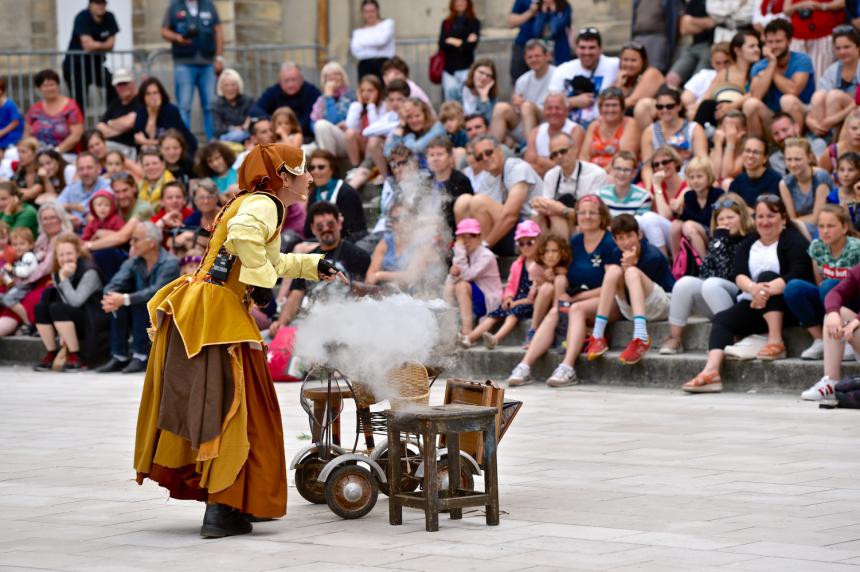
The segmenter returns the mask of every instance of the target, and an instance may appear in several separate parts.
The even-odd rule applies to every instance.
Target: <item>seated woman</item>
[[[166,168],[168,169],[175,179],[181,182],[188,188],[190,181],[194,176],[194,166],[192,158],[196,150],[196,141],[194,141],[194,147],[189,147],[188,142],[180,130],[172,129],[167,129],[160,136],[158,140],[158,148],[164,160]]]
[[[295,113],[291,108],[284,106],[275,110],[272,115],[272,125],[275,135],[277,143],[284,143],[299,147],[304,143],[304,135],[299,120]]]
[[[138,159],[142,167],[143,176],[138,186],[138,196],[140,200],[150,204],[154,210],[160,202],[163,188],[166,184],[175,180],[173,174],[167,170],[164,160],[159,150],[155,147],[146,147],[138,154]]]
[[[497,76],[494,60],[487,58],[481,58],[474,61],[469,69],[467,77],[462,89],[461,102],[466,116],[478,113],[484,116],[489,124],[492,120],[492,114],[496,101],[498,90]]]
[[[785,141],[785,158],[787,173],[779,185],[779,191],[782,201],[785,205],[789,218],[804,223],[810,237],[815,234],[818,214],[826,202],[827,198],[833,187],[833,181],[827,172],[816,166],[816,161],[809,142],[804,138],[790,138]]]
[[[614,85],[622,90],[625,98],[625,107],[628,111],[627,115],[634,117],[640,131],[645,129],[653,122],[656,115],[655,102],[654,98],[658,90],[665,80],[664,75],[655,67],[649,66],[648,55],[644,45],[638,42],[633,41],[625,44],[621,47],[620,58],[620,69]]]
[[[860,153],[860,110],[854,108],[853,112],[849,114],[845,120],[841,130],[839,140],[832,143],[827,147],[826,151],[818,157],[818,166],[831,174],[835,173],[837,165],[837,159],[848,152]]]
[[[37,172],[38,184],[29,189],[30,193],[24,195],[24,200],[39,205],[54,201],[67,185],[71,183],[75,173],[75,168],[67,164],[63,156],[57,150],[48,148],[40,151],[36,158],[38,168]]]
[[[127,156],[121,151],[116,150],[112,151],[108,151],[105,156],[104,165],[104,172],[103,176],[108,179],[114,175],[122,173],[129,173],[126,169],[126,164]],[[138,163],[135,163],[136,167],[136,174],[132,176],[137,180],[139,180],[143,177],[142,169]]]
[[[320,73],[320,84],[322,93],[317,99],[311,111],[311,120],[313,124],[315,142],[319,148],[330,152],[336,157],[347,157],[345,130],[345,122],[349,108],[356,99],[356,93],[350,88],[348,76],[342,66],[335,61],[330,61],[324,65]]]
[[[729,42],[720,42],[710,46],[710,67],[698,71],[684,84],[682,94],[682,103],[686,110],[685,116],[690,119],[695,119],[700,103],[711,95],[709,89],[713,81],[720,73],[724,73],[731,63],[731,50]]]
[[[793,323],[793,316],[789,313],[783,296],[786,284],[793,279],[814,280],[811,262],[807,253],[808,242],[790,221],[785,205],[777,195],[769,193],[760,196],[755,206],[755,230],[738,247],[735,260],[736,284],[742,293],[732,307],[715,315],[710,335],[707,363],[701,372],[681,387],[688,393],[710,393],[723,391],[720,373],[725,347],[733,343],[735,339],[755,334],[767,333],[768,343],[758,352],[758,359],[767,361],[784,358],[786,354],[782,336],[783,325]]]
[[[179,251],[192,252],[201,234],[205,234],[213,227],[215,219],[219,211],[219,190],[211,179],[205,178],[196,180],[192,188],[192,201],[195,209],[182,221],[180,232],[175,237],[173,241]]]
[[[42,192],[41,183],[37,174],[38,168],[37,155],[39,148],[39,143],[34,137],[25,137],[19,141],[16,147],[18,152],[18,163],[14,175],[12,179],[25,195],[26,199],[31,201]]]
[[[605,264],[620,264],[621,255],[608,228],[611,218],[609,210],[597,196],[587,195],[579,200],[576,205],[577,221],[581,232],[570,239],[572,259],[566,276],[557,277],[558,284],[565,285],[564,293],[557,297],[557,304],[551,309],[538,328],[524,358],[513,370],[507,381],[509,387],[526,385],[532,383],[531,366],[554,345],[561,342],[557,335],[566,337],[567,344],[563,361],[547,381],[549,387],[561,387],[576,383],[576,376],[573,368],[585,342],[587,323],[593,321],[596,313]],[[620,314],[614,306],[609,319],[614,321]]]
[[[837,205],[824,205],[818,216],[818,237],[811,242],[808,253],[813,262],[814,282],[796,279],[787,283],[784,293],[786,304],[801,326],[807,328],[813,339],[812,345],[801,353],[801,359],[817,360],[823,358],[822,323],[824,316],[823,302],[829,291],[839,283],[847,274],[849,269],[860,263],[860,239],[857,238],[846,209]]]
[[[684,196],[687,186],[687,181],[679,173],[682,163],[680,157],[674,148],[667,145],[656,149],[650,162],[650,168],[653,174],[652,179],[652,184],[649,190],[652,198],[652,208],[659,215],[668,220],[674,219],[674,213],[683,208]]]
[[[712,320],[715,315],[731,307],[734,303],[739,290],[736,284],[735,255],[738,246],[752,229],[752,222],[747,204],[738,194],[728,193],[715,202],[711,222],[711,236],[708,246],[708,252],[704,259],[698,276],[684,276],[678,279],[672,291],[669,316],[670,334],[658,352],[663,355],[683,353],[683,330],[691,314],[695,313]]]
[[[63,95],[60,90],[60,76],[53,70],[47,69],[39,72],[33,77],[33,81],[42,98],[41,100],[31,105],[26,114],[24,136],[36,138],[42,145],[56,149],[61,154],[76,152],[82,135],[84,131],[84,120],[83,115],[75,100]]]
[[[401,107],[400,113],[401,119],[401,125],[385,140],[384,153],[386,157],[390,157],[394,147],[402,144],[412,151],[418,159],[419,163],[422,167],[427,163],[424,154],[429,142],[437,137],[446,135],[443,125],[438,121],[430,105],[418,98],[413,97],[406,100]]]
[[[368,138],[361,134],[365,129],[385,114],[384,93],[382,83],[376,75],[368,75],[361,78],[356,101],[350,104],[345,121],[346,152],[352,167],[358,167],[363,161]]]
[[[138,99],[142,104],[137,108],[134,129],[134,138],[138,147],[149,145],[159,145],[159,139],[166,130],[171,129],[178,130],[193,152],[197,149],[197,140],[182,120],[178,107],[171,103],[166,90],[157,78],[151,76],[141,82],[138,93]]]
[[[244,93],[244,83],[239,73],[231,68],[226,68],[220,74],[216,88],[216,98],[212,105],[212,115],[215,137],[222,141],[237,143],[244,143],[250,136],[251,110],[255,103],[253,97]]]
[[[364,282],[371,285],[379,285],[386,284],[398,289],[409,291],[417,287],[427,267],[433,260],[434,254],[430,245],[420,243],[422,238],[415,233],[412,224],[416,215],[402,205],[395,203],[389,211],[388,221],[390,228],[383,233],[382,238],[374,249]]]
[[[528,136],[527,146],[522,159],[530,164],[542,178],[548,171],[556,166],[556,162],[550,158],[550,143],[554,137],[560,133],[567,133],[573,140],[573,149],[581,149],[585,133],[581,126],[569,118],[564,94],[557,92],[551,92],[545,97],[543,113],[544,122],[534,128]]]
[[[85,131],[82,138],[82,144],[85,150],[93,154],[99,162],[101,169],[101,176],[107,173],[107,158],[110,153],[105,137],[100,131],[95,129]],[[132,174],[137,178],[142,177],[142,170],[139,164],[126,157],[120,153],[123,158],[123,170]]]
[[[730,111],[743,111],[743,107],[749,96],[750,73],[752,66],[762,58],[762,43],[758,32],[751,30],[744,30],[735,34],[729,44],[730,56],[732,63],[723,71],[717,74],[706,91],[706,98],[700,102],[694,119],[702,125],[709,123],[714,126]]]
[[[98,344],[87,344],[91,350],[86,356],[82,356],[81,338],[96,336],[106,329],[93,327],[100,322],[106,325],[105,315],[100,306],[103,282],[98,270],[78,237],[73,234],[64,234],[57,237],[51,257],[53,287],[48,288],[35,308],[35,324],[46,351],[42,359],[33,367],[34,371],[50,371],[59,351],[57,335],[69,352],[61,371],[78,371],[87,367],[87,363],[96,358],[100,348]]]
[[[710,159],[713,166],[716,179],[716,184],[722,188],[729,188],[733,179],[743,171],[743,142],[746,135],[746,118],[742,112],[734,110],[727,113],[720,122],[718,127],[713,136],[713,145],[710,155]]]
[[[363,204],[358,193],[344,181],[334,176],[335,158],[331,153],[325,150],[319,149],[311,153],[308,158],[308,170],[313,178],[313,182],[307,204],[307,212],[316,202],[325,201],[335,203],[343,217],[343,231],[344,237],[354,243],[363,238],[367,233],[367,226],[365,218]],[[312,236],[311,229],[311,219],[305,221],[304,236]]]
[[[680,249],[681,237],[685,237],[701,259],[707,254],[708,232],[712,216],[713,206],[723,193],[722,189],[714,186],[714,171],[713,166],[707,157],[695,157],[689,162],[686,175],[687,187],[683,195],[683,199],[673,211],[677,218],[671,223],[671,249],[673,253],[678,253]]]
[[[832,36],[833,49],[837,60],[828,66],[818,81],[816,90],[813,94],[806,121],[807,128],[817,136],[826,136],[832,129],[838,131],[840,125],[849,113],[855,109],[855,93],[860,83],[860,32],[851,25],[835,27]]]
[[[639,148],[639,131],[633,119],[625,115],[626,106],[623,92],[618,88],[612,87],[601,92],[597,99],[599,117],[589,125],[581,145],[579,159],[596,164],[609,172],[612,159],[619,150],[628,151],[637,156]]]
[[[227,144],[219,141],[214,141],[200,147],[196,155],[194,170],[196,175],[201,178],[208,178],[215,182],[219,195],[219,200],[223,205],[232,198],[238,191],[238,173],[233,167],[236,158],[235,154]]]
[[[663,84],[659,89],[656,95],[656,107],[658,119],[644,130],[641,137],[641,153],[644,160],[649,162],[656,149],[666,145],[672,147],[681,158],[680,172],[683,173],[684,166],[689,159],[694,156],[705,156],[708,152],[708,142],[702,126],[695,122],[685,119],[682,115],[680,93],[676,90]],[[646,186],[651,186],[652,168],[646,163],[642,170],[642,179]]]

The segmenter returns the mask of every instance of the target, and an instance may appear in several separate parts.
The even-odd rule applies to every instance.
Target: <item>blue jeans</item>
[[[216,82],[216,77],[214,65],[186,64],[174,64],[174,77],[177,103],[182,119],[191,130],[191,113],[195,87],[199,93],[204,122],[204,128],[207,138],[211,140],[214,136],[214,129],[210,106],[210,100],[214,97]]]
[[[784,296],[787,307],[797,319],[800,325],[807,328],[822,325],[824,316],[824,307],[823,302],[828,292],[840,282],[835,279],[825,279],[819,286],[803,280],[796,279],[788,282],[784,291]]]
[[[149,324],[149,317],[146,304],[141,303],[119,308],[111,315],[111,352],[114,357],[125,359],[129,356],[129,334],[131,334],[132,341],[131,348],[134,356],[145,361],[149,354],[150,348],[150,340],[147,333],[147,328]]]
[[[443,99],[446,101],[454,101],[462,103],[462,89],[468,75],[468,69],[456,71],[453,75],[443,71],[442,84]]]

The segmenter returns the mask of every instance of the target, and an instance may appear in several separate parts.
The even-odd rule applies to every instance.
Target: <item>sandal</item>
[[[710,374],[700,373],[691,380],[682,385],[681,389],[686,392],[691,393],[717,393],[723,390],[720,376],[718,371]]]
[[[786,358],[786,349],[784,343],[769,343],[761,348],[757,355],[757,359],[764,361],[771,361]]]
[[[674,355],[679,354],[684,352],[683,345],[681,339],[669,336],[664,341],[662,345],[659,350],[659,355]]]
[[[468,349],[472,347],[472,343],[467,336],[461,333],[458,333],[457,338],[457,343],[460,347],[464,349]]]

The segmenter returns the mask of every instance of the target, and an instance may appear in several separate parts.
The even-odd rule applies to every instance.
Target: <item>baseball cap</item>
[[[134,81],[134,77],[131,71],[125,68],[121,68],[116,70],[113,74],[113,79],[111,84],[115,86],[119,84],[132,82]]]
[[[526,220],[518,224],[516,228],[514,239],[517,240],[521,238],[531,238],[539,236],[541,232],[538,224],[531,220]]]
[[[468,218],[460,221],[457,225],[455,234],[458,235],[466,234],[481,235],[481,226],[479,221],[473,218]]]

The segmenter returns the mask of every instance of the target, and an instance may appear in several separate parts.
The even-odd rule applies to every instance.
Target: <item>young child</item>
[[[458,336],[458,342],[467,348],[469,344],[467,336],[472,332],[474,322],[497,309],[501,303],[502,287],[496,256],[481,242],[481,225],[477,219],[468,218],[460,221],[456,229],[457,242],[454,247],[454,256],[445,287],[445,298],[451,305],[456,300],[459,307],[461,319],[461,332]]]
[[[13,278],[13,286],[2,296],[2,304],[17,315],[23,322],[25,329],[31,330],[33,327],[27,315],[27,311],[21,303],[32,287],[24,281],[38,268],[39,261],[33,250],[35,241],[32,231],[28,228],[15,228],[9,234],[11,243],[17,258],[13,264],[7,264],[4,268],[7,274]]]
[[[181,230],[184,222],[194,211],[186,206],[187,201],[185,187],[178,181],[172,181],[163,187],[161,201],[161,207],[150,220],[163,230],[164,238],[163,246],[172,251],[175,247],[188,248],[188,240],[183,241],[181,245],[175,244],[175,240],[171,241],[171,237],[176,238]]]
[[[385,104],[383,98],[384,91],[380,79],[374,75],[365,75],[360,81],[357,94],[359,99],[351,103],[345,120],[347,148],[347,154],[353,167],[359,166],[363,159],[367,140],[362,134],[363,130],[376,121],[380,115],[385,113]]]
[[[219,195],[219,202],[223,204],[230,200],[238,190],[238,177],[237,172],[232,166],[236,159],[235,155],[228,145],[219,141],[214,141],[199,148],[195,160],[195,172],[199,178],[210,178],[215,182]]]
[[[528,348],[535,333],[552,306],[558,290],[566,290],[568,285],[567,273],[572,257],[569,243],[560,236],[555,234],[546,234],[541,237],[537,245],[536,262],[528,266],[529,276],[532,282],[532,290],[529,295],[533,302],[532,318],[524,347]]]
[[[610,227],[614,238],[622,254],[621,265],[608,265],[605,270],[592,337],[589,341],[586,351],[588,361],[600,358],[609,348],[605,336],[605,331],[614,301],[617,305],[624,318],[634,321],[633,339],[619,357],[624,365],[637,364],[650,348],[651,341],[647,331],[647,322],[667,319],[669,313],[670,295],[675,282],[667,258],[642,236],[635,217],[627,213],[613,218]]]
[[[713,165],[707,157],[693,157],[688,164],[686,171],[687,190],[683,193],[683,201],[676,203],[675,214],[679,217],[672,222],[670,233],[671,251],[676,254],[679,250],[682,235],[687,238],[700,257],[704,258],[707,252],[708,235],[706,231],[709,227],[714,203],[723,194],[723,190],[713,186],[715,179]]]
[[[0,260],[4,266],[7,264],[11,264],[15,262],[17,258],[17,255],[10,242],[10,226],[4,221],[0,220]]]
[[[112,175],[122,173],[127,171],[126,166],[126,157],[122,152],[115,150],[108,152],[104,161],[105,177],[108,178]]]
[[[116,231],[121,230],[125,223],[122,217],[118,214],[116,200],[112,192],[105,190],[101,190],[94,195],[90,202],[90,210],[92,218],[85,228],[82,234],[82,239],[85,241],[91,240],[97,231],[101,229]]]
[[[853,152],[847,152],[840,156],[837,163],[838,185],[827,197],[827,202],[845,207],[849,213],[852,225],[856,229],[860,228],[860,184],[860,154]]]
[[[272,125],[275,132],[276,142],[281,143],[286,143],[300,148],[304,141],[301,126],[295,113],[291,108],[285,106],[276,109],[272,115]]]
[[[509,279],[504,291],[501,305],[497,310],[490,312],[466,338],[469,346],[481,339],[487,349],[492,349],[511,332],[520,320],[527,320],[531,318],[535,293],[532,289],[529,267],[537,262],[537,239],[540,234],[540,227],[533,220],[525,220],[517,226],[514,237],[520,254],[510,268]],[[499,323],[503,324],[494,336],[489,330]]]
[[[447,101],[440,106],[439,120],[443,125],[449,139],[455,148],[464,148],[468,140],[465,129],[465,113],[461,104],[456,101]]]

